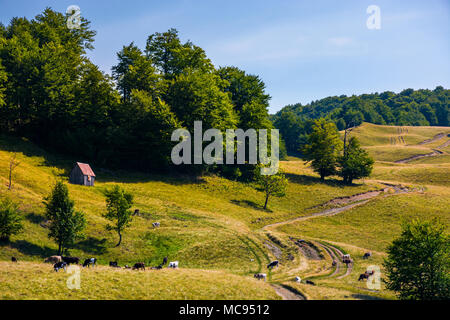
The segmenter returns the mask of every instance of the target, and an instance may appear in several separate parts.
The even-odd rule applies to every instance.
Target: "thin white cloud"
[[[346,46],[354,43],[354,41],[352,38],[348,37],[332,37],[334,38],[329,38],[328,41],[331,44],[340,47]]]

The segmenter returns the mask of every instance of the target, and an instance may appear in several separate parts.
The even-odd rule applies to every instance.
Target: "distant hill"
[[[449,114],[450,90],[438,86],[434,90],[422,89],[418,90],[406,89],[397,94],[391,91],[347,97],[346,95],[329,97],[303,105],[299,103],[287,106],[271,117],[276,128],[280,129],[281,134],[285,141],[288,152],[297,152],[300,141],[299,136],[306,133],[308,126],[308,121],[319,118],[327,118],[334,122],[340,131],[349,126],[356,126],[364,122],[383,125],[412,126],[449,126]]]

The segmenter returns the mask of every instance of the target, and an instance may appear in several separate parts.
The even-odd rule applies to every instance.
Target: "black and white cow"
[[[55,272],[58,272],[60,268],[61,269],[62,269],[66,270],[67,264],[66,262],[57,262],[59,263],[55,263],[53,267],[54,267]]]
[[[90,267],[91,264],[94,268],[95,267],[97,260],[96,258],[88,258],[87,260],[86,258],[83,264],[83,267]]]
[[[275,267],[278,267],[279,263],[279,261],[277,260],[270,262],[267,266],[268,269],[271,269]]]

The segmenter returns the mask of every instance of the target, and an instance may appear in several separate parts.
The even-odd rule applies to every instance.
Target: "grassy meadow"
[[[448,225],[450,221],[449,147],[441,149],[444,154],[403,163],[394,162],[414,155],[429,153],[449,140],[450,129],[441,127],[397,127],[379,126],[366,123],[352,131],[376,161],[372,177],[344,187],[336,176],[322,182],[302,160],[292,157],[281,163],[289,182],[285,198],[270,198],[267,211],[263,209],[264,196],[250,185],[213,176],[193,177],[174,175],[155,175],[121,171],[113,172],[91,165],[97,176],[95,187],[68,185],[71,198],[75,200],[76,209],[83,211],[88,222],[85,239],[77,243],[69,254],[83,258],[96,257],[100,266],[94,269],[82,269],[82,290],[63,290],[67,274],[53,272],[51,265],[43,264],[44,258],[56,254],[57,246],[48,238],[42,202],[57,180],[68,181],[68,174],[75,161],[83,160],[60,156],[44,150],[24,139],[0,136],[0,197],[7,196],[19,204],[25,232],[11,238],[11,243],[0,244],[0,299],[280,299],[270,283],[286,284],[302,292],[308,299],[394,299],[394,294],[385,290],[371,291],[356,278],[370,265],[381,265],[387,245],[399,234],[402,221],[414,218],[439,218]],[[124,231],[122,246],[116,247],[117,235],[105,229],[108,222],[103,216],[106,210],[103,191],[115,184],[119,184],[136,197],[133,209],[140,209],[141,216],[134,217],[130,227]],[[417,191],[401,194],[383,193],[361,205],[332,216],[320,217],[264,228],[267,225],[309,215],[322,210],[320,205],[336,198],[349,196],[384,188],[382,182],[407,186]],[[289,237],[327,243],[351,254],[355,261],[352,272],[343,278],[327,276],[331,273],[331,258],[319,247],[323,260],[306,259]],[[148,266],[157,266],[166,255],[170,261],[179,261],[180,270],[133,271],[106,267],[109,261],[118,261],[121,266],[141,261]],[[20,164],[14,172],[12,191],[7,190],[8,165],[12,152],[17,152]],[[280,267],[270,272],[267,283],[253,279],[255,272],[267,272],[266,264],[275,259],[280,260]],[[294,283],[294,276],[314,279],[316,286]],[[444,137],[425,144],[419,144],[443,132]],[[365,261],[360,257],[367,251],[373,251],[373,257]],[[15,266],[10,261],[11,256],[18,257],[19,263]],[[152,222],[160,222],[161,228],[152,228]]]

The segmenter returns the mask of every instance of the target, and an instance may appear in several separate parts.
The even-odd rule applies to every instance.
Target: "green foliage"
[[[213,70],[214,68],[211,62],[207,57],[203,49],[188,41],[182,45],[176,29],[170,29],[166,32],[162,33],[157,32],[151,35],[148,38],[145,52],[147,56],[164,76],[167,79],[171,79],[183,73],[188,69],[195,70],[205,73]]]
[[[202,121],[204,130],[216,128],[221,130],[239,128],[272,129],[267,110],[270,97],[264,91],[266,86],[259,78],[233,67],[216,70],[203,49],[188,41],[184,43],[180,40],[177,30],[171,29],[163,33],[154,33],[148,37],[145,50],[141,50],[133,43],[123,47],[117,54],[118,62],[112,69],[112,77],[103,73],[86,56],[86,50],[91,49],[95,32],[89,29],[89,21],[82,19],[81,30],[68,30],[66,23],[67,16],[49,9],[31,20],[24,18],[13,18],[8,26],[0,28],[0,131],[18,134],[60,152],[83,158],[101,167],[135,169],[146,171],[166,169],[170,166],[171,134],[175,129],[184,127],[192,131],[194,121]],[[200,170],[226,172],[224,168],[202,166]],[[253,167],[247,168],[232,168],[246,177]],[[191,166],[184,170],[197,172],[198,168]]]
[[[64,250],[72,247],[75,241],[84,237],[83,231],[86,225],[86,221],[83,213],[74,210],[74,202],[69,197],[68,187],[63,182],[57,182],[49,196],[44,199],[44,204],[46,208],[46,218],[50,221],[49,230],[49,238],[53,238],[58,245],[58,255],[62,254]]]
[[[142,90],[147,91],[153,98],[157,97],[160,93],[159,83],[160,77],[156,72],[156,69],[153,65],[152,61],[145,57],[140,49],[132,43],[128,46],[124,46],[122,50],[117,55],[119,61],[117,65],[112,68],[114,78],[117,82],[118,88],[125,102],[131,100],[131,93],[133,89]]]
[[[116,247],[120,245],[122,240],[122,233],[125,228],[130,226],[132,219],[132,213],[130,209],[133,203],[133,198],[132,194],[127,192],[117,185],[116,185],[111,189],[107,190],[104,192],[106,199],[106,205],[107,211],[104,217],[113,222],[113,225],[107,225],[107,230],[113,230],[117,232],[119,236],[119,241],[116,246]]]
[[[339,170],[339,174],[343,179],[345,184],[351,184],[354,179],[358,179],[370,176],[373,168],[374,161],[365,150],[361,148],[359,142],[355,137],[351,137],[348,142],[348,144],[345,148],[342,156],[338,157]]]
[[[427,221],[414,220],[410,223],[405,223],[400,237],[394,240],[388,249],[388,256],[384,263],[386,269],[387,279],[385,279],[388,289],[396,291],[400,299],[427,300],[443,299],[448,300],[450,296],[450,238],[445,232],[445,226],[435,220],[431,222]]]
[[[194,121],[202,120],[204,129],[215,128],[224,131],[228,129],[236,128],[237,121],[236,116],[233,110],[233,105],[229,96],[221,90],[225,83],[218,76],[210,73],[204,73],[193,71],[186,74],[182,74],[171,81],[166,99],[172,110],[182,122],[182,124],[192,132],[194,125]]]
[[[407,89],[397,94],[388,91],[382,93],[366,94],[348,97],[344,95],[329,97],[304,105],[300,104],[288,105],[274,115],[272,119],[286,141],[287,151],[292,154],[296,153],[298,148],[304,141],[299,137],[309,129],[301,124],[312,119],[326,118],[335,123],[339,130],[343,130],[351,126],[356,126],[363,122],[385,125],[418,126],[449,126],[449,107],[450,91],[439,86],[433,90],[423,89],[417,90]]]
[[[334,123],[326,121],[325,119],[320,119],[315,121],[312,127],[312,132],[308,136],[307,143],[303,148],[303,152],[308,163],[311,162],[312,169],[319,174],[322,180],[328,176],[336,174],[336,167],[339,155],[342,148],[342,142],[340,139],[339,133]]]
[[[18,212],[18,206],[14,203],[8,198],[3,198],[5,199],[0,199],[0,241],[8,241],[11,236],[19,233],[23,228],[22,219]]]
[[[256,190],[261,191],[265,193],[265,200],[264,209],[268,209],[267,208],[268,201],[270,196],[283,197],[286,195],[286,190],[288,183],[288,181],[282,171],[278,171],[275,175],[265,175],[261,174],[261,170],[262,166],[258,165],[255,169],[255,174],[254,172],[255,180],[254,185]]]

